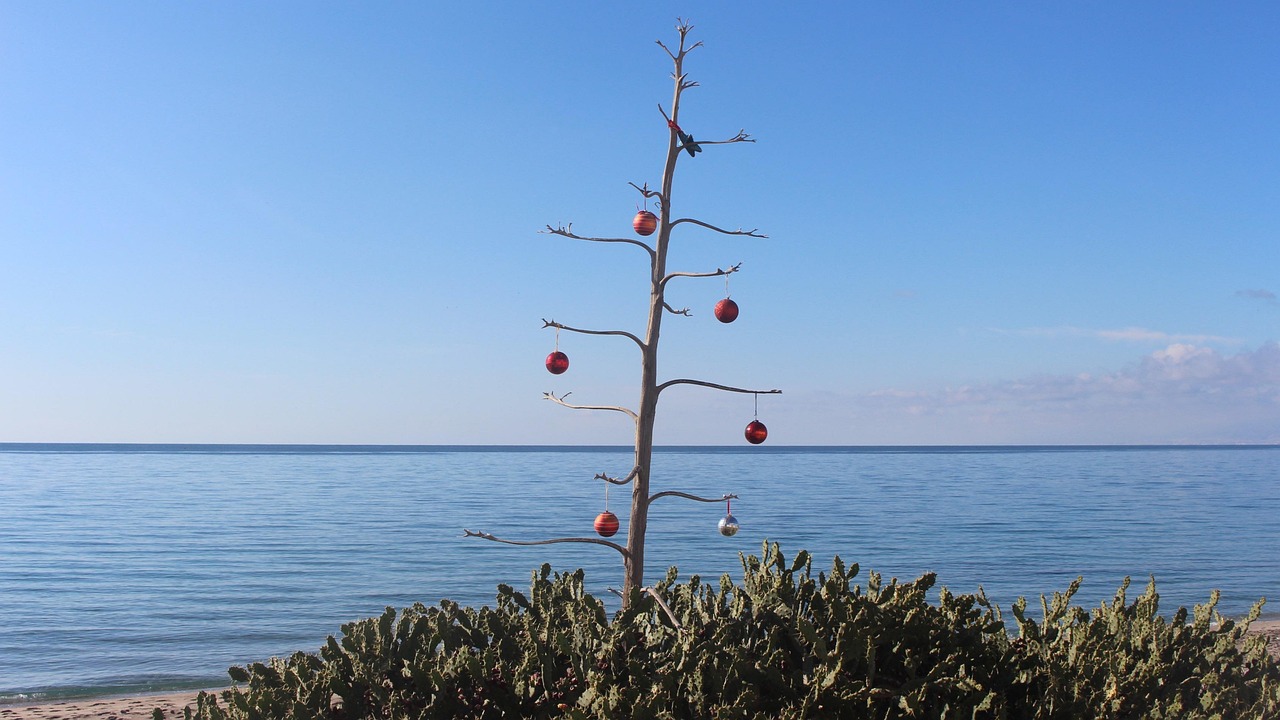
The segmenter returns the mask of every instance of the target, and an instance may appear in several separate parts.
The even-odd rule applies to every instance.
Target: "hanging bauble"
[[[762,443],[766,440],[768,433],[766,426],[758,420],[754,420],[746,426],[744,434],[746,439],[749,443],[758,445]]]
[[[547,356],[545,364],[548,371],[557,375],[562,374],[569,368],[569,360],[566,354],[557,350]]]
[[[720,520],[718,524],[718,529],[721,534],[727,537],[735,535],[739,530],[740,526],[737,519],[731,514],[728,514]]]
[[[604,511],[597,516],[594,522],[594,528],[597,533],[603,537],[610,537],[616,534],[619,528],[619,521],[616,515],[609,511]]]
[[[648,236],[655,232],[658,222],[657,216],[653,213],[647,210],[638,211],[633,221],[633,227],[636,233],[642,236]]]
[[[736,302],[726,297],[718,302],[714,308],[714,315],[721,323],[730,323],[737,319],[739,313],[739,309]]]

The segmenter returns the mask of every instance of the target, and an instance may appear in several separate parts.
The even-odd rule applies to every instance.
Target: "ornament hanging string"
[[[731,509],[731,499],[726,498],[726,515],[732,516]]]
[[[556,326],[555,331],[555,351],[558,351],[558,341],[560,332],[560,328]]]
[[[724,277],[725,281],[725,296],[726,298],[730,297],[729,286],[729,275],[727,272]]]
[[[754,419],[758,420],[758,393],[753,393],[754,403],[755,403],[754,414]]]

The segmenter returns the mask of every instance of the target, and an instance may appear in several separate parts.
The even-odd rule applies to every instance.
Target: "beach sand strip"
[[[0,705],[0,720],[152,720],[156,708],[162,709],[165,720],[182,719],[185,705],[194,708],[199,690],[167,694],[151,694],[71,700],[57,700]]]

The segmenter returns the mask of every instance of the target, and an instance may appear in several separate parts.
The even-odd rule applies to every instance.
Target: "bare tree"
[[[633,485],[626,546],[598,537],[567,537],[533,541],[506,540],[485,532],[465,530],[466,536],[515,545],[541,545],[563,543],[583,543],[607,546],[620,553],[625,565],[624,603],[629,602],[634,590],[643,589],[646,532],[649,507],[660,498],[676,497],[703,503],[715,503],[737,498],[736,494],[707,498],[672,490],[650,494],[654,428],[659,397],[664,391],[681,384],[728,392],[751,394],[775,394],[781,391],[749,389],[694,379],[678,378],[659,383],[657,366],[659,337],[664,313],[689,316],[689,309],[676,310],[664,300],[668,283],[677,278],[706,278],[726,276],[739,271],[741,264],[705,272],[667,272],[669,242],[673,230],[680,225],[700,227],[723,235],[767,238],[756,230],[728,230],[692,217],[671,218],[673,177],[682,152],[694,157],[705,146],[755,142],[744,130],[725,140],[696,140],[678,126],[683,92],[699,85],[686,77],[682,66],[687,54],[702,44],[687,45],[687,36],[693,26],[682,20],[677,26],[679,46],[674,52],[659,40],[658,44],[674,63],[674,93],[669,116],[660,103],[658,109],[668,124],[669,138],[660,191],[630,183],[646,200],[653,200],[658,210],[655,245],[637,239],[581,236],[573,232],[572,225],[546,226],[545,233],[589,242],[630,244],[642,248],[650,258],[651,283],[647,330],[643,338],[625,330],[597,330],[578,328],[544,318],[544,328],[591,335],[619,336],[634,342],[641,352],[641,390],[638,410],[619,406],[578,405],[567,401],[568,395],[544,394],[544,398],[574,410],[597,410],[619,412],[633,419],[635,426],[635,466],[621,479],[601,472],[594,478],[615,485]]]

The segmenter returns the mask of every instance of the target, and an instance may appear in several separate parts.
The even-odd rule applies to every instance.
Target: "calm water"
[[[446,597],[477,606],[491,601],[500,581],[521,587],[541,561],[562,569],[584,567],[593,593],[621,585],[621,562],[611,549],[578,545],[520,548],[461,538],[463,527],[526,540],[587,533],[605,498],[595,472],[624,475],[632,462],[629,448],[297,447],[245,446],[0,446],[0,699],[210,686],[226,683],[225,668],[297,650],[316,650],[341,623],[421,601],[430,605]],[[911,578],[931,569],[957,593],[982,587],[1005,609],[1015,597],[1062,589],[1079,574],[1086,578],[1079,601],[1094,606],[1131,574],[1137,591],[1155,574],[1165,609],[1202,602],[1214,587],[1223,590],[1222,611],[1242,615],[1259,596],[1273,599],[1269,615],[1280,611],[1280,448],[746,448],[671,448],[655,456],[654,487],[711,496],[740,494],[732,509],[743,531],[726,539],[714,529],[725,508],[664,498],[651,511],[648,577],[678,564],[683,574],[739,574],[738,552],[758,554],[764,538],[779,542],[788,554],[807,548],[826,566],[834,554],[888,576]],[[625,515],[627,492],[614,488],[612,509]]]

